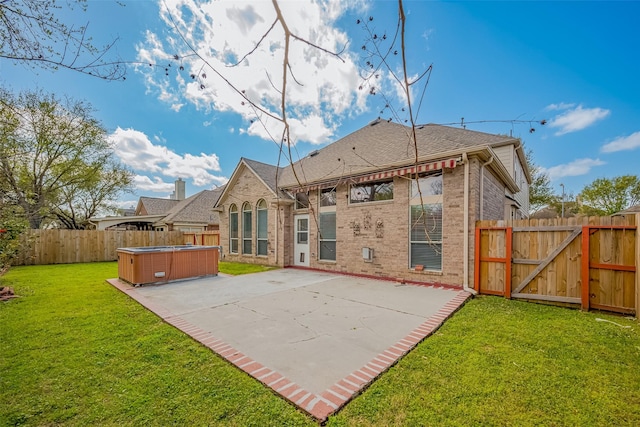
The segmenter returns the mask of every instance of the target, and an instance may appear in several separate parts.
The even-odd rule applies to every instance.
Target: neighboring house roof
[[[204,190],[181,201],[167,212],[167,214],[160,222],[169,224],[180,223],[202,223],[206,224],[219,222],[218,213],[212,210],[223,190],[224,186],[211,190]]]
[[[636,206],[632,206],[626,209],[613,214],[613,216],[622,215],[630,215],[640,213],[640,205],[634,205]]]
[[[302,184],[318,182],[366,173],[387,168],[410,165],[416,161],[416,152],[411,140],[411,128],[403,125],[379,119],[304,158],[283,170],[278,183],[281,188],[290,188],[298,185],[294,171]],[[455,156],[474,148],[487,148],[504,145],[508,143],[519,145],[519,140],[515,138],[432,124],[416,126],[417,151],[419,161]]]
[[[135,213],[137,215],[156,215],[165,214],[180,202],[179,200],[158,198],[150,197],[140,197]]]
[[[213,209],[224,189],[224,185],[213,190],[204,190],[184,200],[163,199],[150,197],[140,197],[135,216],[127,216],[96,218],[89,218],[94,222],[103,224],[103,228],[121,224],[147,223],[156,226],[164,224],[190,224],[202,226],[219,223],[219,214]]]

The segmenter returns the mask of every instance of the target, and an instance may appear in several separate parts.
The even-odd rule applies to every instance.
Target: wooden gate
[[[626,313],[635,313],[640,305],[640,281],[636,276],[639,251],[635,217],[592,217],[566,220],[537,220],[514,221],[505,225],[495,221],[482,221],[477,223],[476,230],[474,286],[479,293],[531,300],[541,300],[559,304],[579,304],[584,311],[590,308]]]

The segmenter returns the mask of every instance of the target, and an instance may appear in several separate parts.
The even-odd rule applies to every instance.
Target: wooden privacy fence
[[[584,311],[591,308],[624,313],[637,313],[640,306],[640,278],[636,270],[640,262],[640,237],[637,229],[640,219],[638,215],[621,217],[592,217],[546,220],[496,221],[480,221],[476,223],[474,286],[478,293],[530,300],[539,300],[559,304],[579,305]]]
[[[184,236],[183,243],[188,244],[210,246],[220,246],[220,236],[219,231],[202,231],[200,232],[184,232],[183,235]]]
[[[52,230],[27,230],[22,236],[23,250],[14,264],[19,265],[31,265],[109,261],[113,261],[117,259],[116,249],[123,247],[162,246],[166,245],[171,246],[184,244],[183,231],[127,231],[50,229]]]

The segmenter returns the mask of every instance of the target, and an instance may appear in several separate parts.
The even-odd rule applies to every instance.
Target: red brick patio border
[[[275,371],[268,368],[215,337],[208,332],[175,315],[164,308],[136,292],[132,286],[118,279],[110,279],[106,281],[154,313],[166,322],[187,334],[232,364],[264,384],[278,394],[321,422],[340,409],[352,399],[364,391],[375,379],[394,365],[418,344],[432,334],[470,298],[472,294],[459,290],[452,290],[458,294],[432,316],[401,339],[360,368],[336,383],[319,395],[309,392]]]

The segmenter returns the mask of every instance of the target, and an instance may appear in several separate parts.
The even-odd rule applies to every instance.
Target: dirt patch
[[[9,287],[0,287],[0,301],[5,301],[13,298],[17,298],[18,297],[14,292],[13,288]]]

